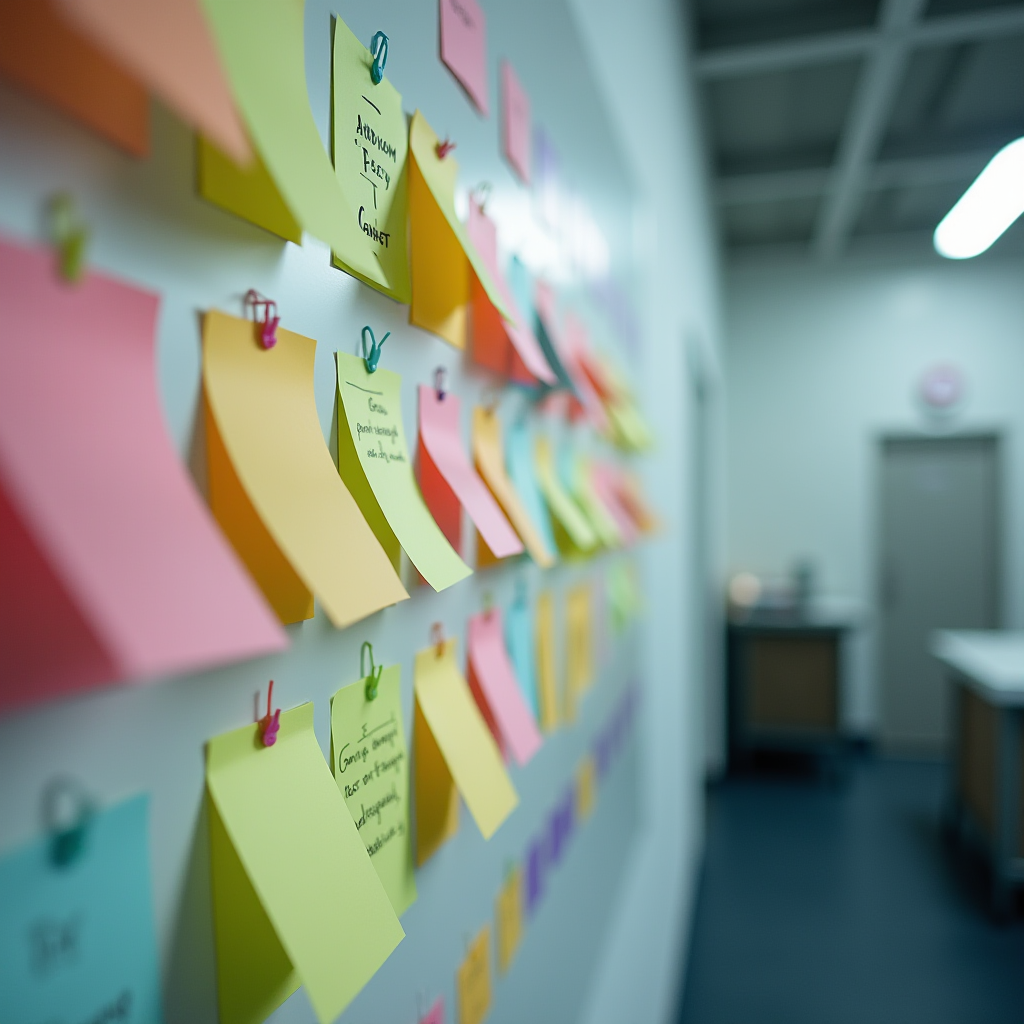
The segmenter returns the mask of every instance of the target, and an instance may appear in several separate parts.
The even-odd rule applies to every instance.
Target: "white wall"
[[[859,598],[869,610],[868,625],[854,651],[854,687],[847,720],[856,729],[870,733],[877,719],[874,618],[876,546],[875,514],[878,437],[887,432],[996,429],[1004,436],[1004,481],[1005,625],[1024,627],[1024,308],[1024,264],[983,258],[958,265],[937,259],[915,263],[840,264],[829,269],[804,265],[735,267],[727,284],[728,474],[728,558],[731,569],[784,575],[798,556],[816,560],[823,590]],[[958,366],[966,376],[967,392],[962,412],[944,428],[929,422],[915,396],[921,373],[940,362]]]
[[[585,1020],[592,1024],[643,1024],[671,1020],[684,966],[695,871],[703,834],[704,721],[703,671],[694,661],[700,617],[693,595],[708,588],[695,584],[692,518],[696,500],[712,504],[711,523],[722,522],[721,476],[716,476],[710,494],[696,495],[692,489],[691,363],[696,361],[713,393],[712,408],[721,408],[719,359],[720,305],[717,251],[682,5],[658,0],[573,0],[574,11],[640,191],[641,214],[637,224],[638,260],[644,276],[645,379],[644,408],[656,427],[657,451],[644,463],[649,490],[669,528],[644,551],[644,584],[647,612],[644,634],[646,694],[642,772],[644,829],[598,971]],[[711,464],[722,468],[722,430],[713,431]],[[719,572],[721,534],[711,535],[712,565]]]

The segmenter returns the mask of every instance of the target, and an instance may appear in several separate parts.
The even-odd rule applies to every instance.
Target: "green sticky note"
[[[306,704],[282,714],[276,744],[265,748],[256,723],[218,737],[208,743],[207,788],[210,804],[211,877],[217,954],[220,1024],[259,1024],[302,983],[321,1024],[334,1020],[376,972],[405,935],[313,734],[313,705]]]
[[[381,289],[401,303],[410,303],[411,291],[407,240],[408,196],[407,160],[408,131],[400,95],[386,78],[376,85],[371,78],[372,56],[340,18],[335,18],[333,56],[333,152],[336,174],[351,210],[355,211],[357,223],[386,278],[387,286]],[[334,253],[334,264],[359,276],[359,271],[349,266],[344,253]]]
[[[535,449],[538,483],[555,521],[575,548],[581,552],[589,552],[597,546],[598,538],[586,517],[565,490],[558,478],[550,444],[546,438],[538,438]]]
[[[304,0],[202,0],[235,98],[260,158],[293,218],[308,232],[326,242],[352,272],[377,287],[388,289],[387,278],[365,237],[339,183],[312,116],[306,82],[304,51]],[[217,196],[203,193],[217,203]]]
[[[400,688],[400,667],[396,665],[382,670],[373,699],[367,699],[367,678],[337,691],[331,705],[332,766],[339,789],[342,793],[371,861],[396,913],[400,916],[417,898],[411,839],[409,809],[409,759],[401,711]]]
[[[360,357],[338,352],[337,358],[339,471],[361,511],[397,569],[400,545],[423,578],[438,592],[472,574],[431,516],[418,488],[409,456],[402,422],[400,396],[401,376],[381,367],[370,375]]]

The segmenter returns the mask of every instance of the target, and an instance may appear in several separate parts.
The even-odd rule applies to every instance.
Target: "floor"
[[[710,793],[706,855],[694,924],[680,1024],[1021,1024],[1024,1020],[1024,919],[1018,914],[1010,925],[995,925],[986,912],[984,871],[973,859],[953,856],[940,835],[938,824],[946,772],[939,764],[858,757],[844,784],[830,784],[804,772],[773,770],[723,782]]]

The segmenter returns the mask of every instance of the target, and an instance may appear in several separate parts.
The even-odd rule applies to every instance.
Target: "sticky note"
[[[37,1024],[42,1021],[122,1021],[157,1022],[162,1020],[158,958],[153,922],[148,835],[148,798],[141,795],[93,815],[86,824],[79,853],[64,865],[54,863],[51,837],[40,838],[0,859],[0,1013],[3,1024]]]
[[[439,0],[441,59],[457,79],[480,112],[485,115],[489,113],[488,106],[486,28],[485,16],[477,0]]]
[[[547,862],[549,866],[557,866],[564,857],[575,829],[575,786],[571,783],[550,814],[548,820],[547,851]]]
[[[572,378],[561,357],[561,329],[557,315],[557,302],[554,290],[547,281],[537,280],[533,285],[533,304],[536,314],[535,325],[537,338],[545,358],[558,380],[561,387],[568,389],[570,393],[574,393],[574,386]]]
[[[502,144],[504,155],[523,184],[529,184],[531,177],[531,115],[529,98],[522,87],[514,70],[508,60],[502,60],[500,68],[502,123]]]
[[[64,12],[51,0],[8,1],[0,5],[0,76],[49,103],[133,156],[145,156],[149,150],[149,97],[143,85],[117,62],[68,22]]]
[[[242,5],[234,0],[203,0],[204,10],[211,25],[221,59],[252,142],[285,206],[303,229],[330,245],[335,254],[344,259],[345,267],[365,281],[386,290],[389,284],[357,221],[323,145],[310,108],[306,82],[304,44],[304,3],[300,0],[250,0]],[[241,210],[228,169],[222,166],[220,175],[201,185],[203,197],[264,226],[264,210],[259,206]],[[246,195],[264,195],[267,187],[253,188],[250,180]]]
[[[470,300],[470,268],[476,276],[494,307],[507,319],[513,318],[488,270],[477,252],[455,210],[454,194],[458,171],[457,161],[450,153],[444,157],[438,156],[439,138],[418,110],[411,120],[409,142],[411,155],[409,203],[412,287],[410,322],[440,336],[457,348],[465,349],[467,308]]]
[[[336,692],[331,703],[331,735],[332,767],[338,784],[366,850],[396,914],[401,915],[416,899],[409,807],[409,787],[410,767],[401,710],[400,668],[396,665],[383,669],[376,687],[376,697],[368,698],[365,678]]]
[[[475,471],[461,442],[460,431],[460,401],[452,392],[439,392],[435,387],[419,386],[419,458],[421,490],[428,506],[433,513],[436,505],[446,510],[451,507],[450,495],[454,495],[457,504],[464,508],[495,558],[503,558],[522,553],[524,549],[523,544],[487,486]],[[450,530],[444,533],[455,548],[460,547],[458,516],[446,515]]]
[[[598,545],[597,537],[586,518],[564,488],[556,472],[553,453],[548,438],[537,438],[535,449],[537,478],[540,489],[556,523],[568,544],[563,543],[563,547],[574,548],[582,552],[589,552]]]
[[[0,241],[0,304],[4,324],[0,339],[0,615],[0,710],[125,679],[138,680],[188,671],[285,649],[286,636],[212,520],[167,433],[155,368],[155,331],[159,302],[157,296],[92,271],[72,288],[57,279],[52,251]]]
[[[408,131],[400,95],[385,77],[375,85],[370,74],[373,57],[339,17],[334,19],[333,55],[333,156],[338,179],[367,245],[378,262],[386,280],[383,291],[402,304],[411,301],[411,287],[407,241],[408,195],[407,161]],[[334,253],[335,265],[359,275],[358,269],[349,267],[345,252]]]
[[[594,758],[588,754],[581,761],[576,772],[576,798],[575,815],[581,821],[585,821],[593,812],[596,801],[596,770]]]
[[[469,576],[473,571],[464,563],[431,516],[416,483],[407,448],[401,414],[400,375],[380,367],[371,375],[362,359],[347,353],[337,352],[339,472],[351,490],[369,524],[397,569],[402,548],[418,571],[437,592]]]
[[[525,859],[525,907],[527,915],[532,917],[537,911],[545,893],[546,881],[547,860],[545,851],[546,843],[544,836],[538,836],[531,840]]]
[[[173,3],[139,3],[135,0],[58,0],[59,11],[74,27],[160,97],[186,123],[204,133],[237,162],[245,165],[252,157],[252,151],[199,0],[177,0]]]
[[[208,744],[206,773],[210,821],[211,881],[217,959],[220,1024],[259,1024],[302,983],[321,1024],[333,1021],[372,977],[405,935],[313,733],[313,705],[308,703],[282,714],[276,744],[264,748],[256,723],[219,736]]]
[[[549,546],[540,530],[530,517],[507,473],[501,439],[501,427],[495,411],[478,406],[473,409],[472,435],[474,459],[481,476],[506,513],[526,547],[532,559],[544,569],[553,565],[556,559],[553,546]]]
[[[574,395],[582,407],[582,412],[596,431],[606,436],[610,429],[608,416],[598,394],[584,368],[583,364],[590,349],[588,334],[585,326],[579,317],[570,312],[566,315],[561,336],[563,364],[572,381]]]
[[[456,985],[458,994],[459,1024],[482,1024],[488,1014],[491,1004],[491,975],[490,964],[491,946],[490,925],[485,925],[470,945],[463,962],[458,968]]]
[[[523,417],[511,423],[506,436],[506,463],[509,477],[532,522],[536,525],[547,549],[554,552],[559,550],[547,505],[540,489],[535,458],[535,444],[527,419]]]
[[[547,732],[553,731],[559,724],[558,693],[555,642],[555,613],[553,593],[548,590],[538,595],[536,610],[536,662],[541,728]]]
[[[522,766],[528,763],[541,745],[541,738],[534,719],[517,683],[505,646],[501,609],[492,609],[471,617],[468,624],[468,651],[471,674],[470,685],[484,716],[492,727],[501,748],[510,750],[517,763]]]
[[[207,429],[210,503],[215,516],[283,622],[311,617],[314,593],[333,624],[340,629],[408,596],[389,560],[336,471],[318,420],[313,387],[316,341],[278,327],[276,346],[264,350],[252,323],[213,310],[203,318],[204,389],[208,405]]]
[[[623,541],[627,545],[634,543],[640,535],[637,525],[619,496],[617,471],[611,466],[595,462],[590,468],[590,482],[595,495],[614,520],[618,531]]]
[[[414,771],[414,788],[416,808],[416,859],[419,866],[425,863],[450,839],[457,833],[459,824],[459,801],[457,787],[440,748],[424,716],[418,698],[414,703],[413,751],[415,760]]]
[[[513,962],[522,938],[523,893],[522,872],[518,866],[509,871],[496,899],[495,914],[497,937],[498,969],[502,974],[507,973]]]
[[[426,1015],[420,1018],[419,1024],[444,1024],[445,1017],[444,1014],[444,998],[439,996],[431,1008]]]
[[[517,682],[535,720],[539,720],[540,715],[537,691],[536,657],[534,649],[532,615],[524,593],[516,598],[509,607],[505,617],[506,642],[509,656]]]
[[[536,387],[538,382],[552,386],[559,382],[546,361],[530,324],[531,318],[519,306],[501,271],[498,260],[497,227],[485,213],[482,206],[470,197],[467,233],[514,319],[508,320],[493,306],[487,292],[475,275],[471,275],[471,321],[472,355],[475,362],[518,383]]]
[[[485,839],[489,839],[517,805],[518,797],[507,773],[497,746],[455,662],[456,640],[448,639],[439,649],[436,644],[417,653],[415,663],[415,694],[426,723],[465,802]]]
[[[581,584],[570,589],[567,596],[566,620],[566,704],[572,718],[576,702],[593,684],[593,642],[591,592],[588,584]]]
[[[590,464],[582,458],[575,459],[569,458],[567,472],[570,493],[588,521],[601,545],[610,548],[621,546],[623,538],[616,521],[610,511],[601,500],[594,488]]]

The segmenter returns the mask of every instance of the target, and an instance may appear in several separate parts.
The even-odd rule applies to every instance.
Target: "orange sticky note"
[[[68,23],[51,0],[4,0],[0,5],[0,75],[50,103],[132,155],[143,156],[149,152],[149,97],[140,82]]]
[[[427,862],[441,846],[457,833],[459,824],[459,800],[457,788],[440,749],[427,723],[417,698],[414,703],[413,751],[414,757],[414,796],[416,804],[416,862],[419,867]]]
[[[538,595],[536,610],[535,646],[537,662],[537,677],[541,727],[547,732],[553,731],[559,725],[558,695],[555,642],[555,617],[554,600],[551,591],[545,591]]]
[[[315,341],[278,327],[276,346],[265,350],[258,341],[254,323],[212,311],[204,319],[204,384],[209,408],[208,431],[211,506],[215,516],[283,621],[296,621],[312,614],[311,594],[316,594],[333,625],[341,628],[408,597],[390,561],[337,472],[321,430],[313,390]]]
[[[510,871],[496,899],[495,914],[497,929],[498,963],[499,971],[503,974],[509,970],[517,952],[522,938],[523,901],[522,896],[522,870],[517,866]]]
[[[475,461],[480,474],[508,516],[534,561],[544,569],[555,564],[555,555],[548,548],[519,498],[506,472],[501,440],[501,426],[495,412],[478,406],[473,409],[473,449]]]
[[[59,9],[69,23],[154,92],[188,124],[202,132],[239,163],[246,163],[252,159],[252,150],[236,107],[199,0],[146,0],[57,0]]]
[[[457,982],[459,1013],[459,1024],[482,1024],[490,1010],[492,994],[491,989],[490,950],[491,945],[490,926],[485,924],[470,946],[465,959],[458,969]]]
[[[592,756],[588,755],[582,759],[576,773],[576,815],[579,820],[586,820],[593,812],[596,801],[596,766]]]

